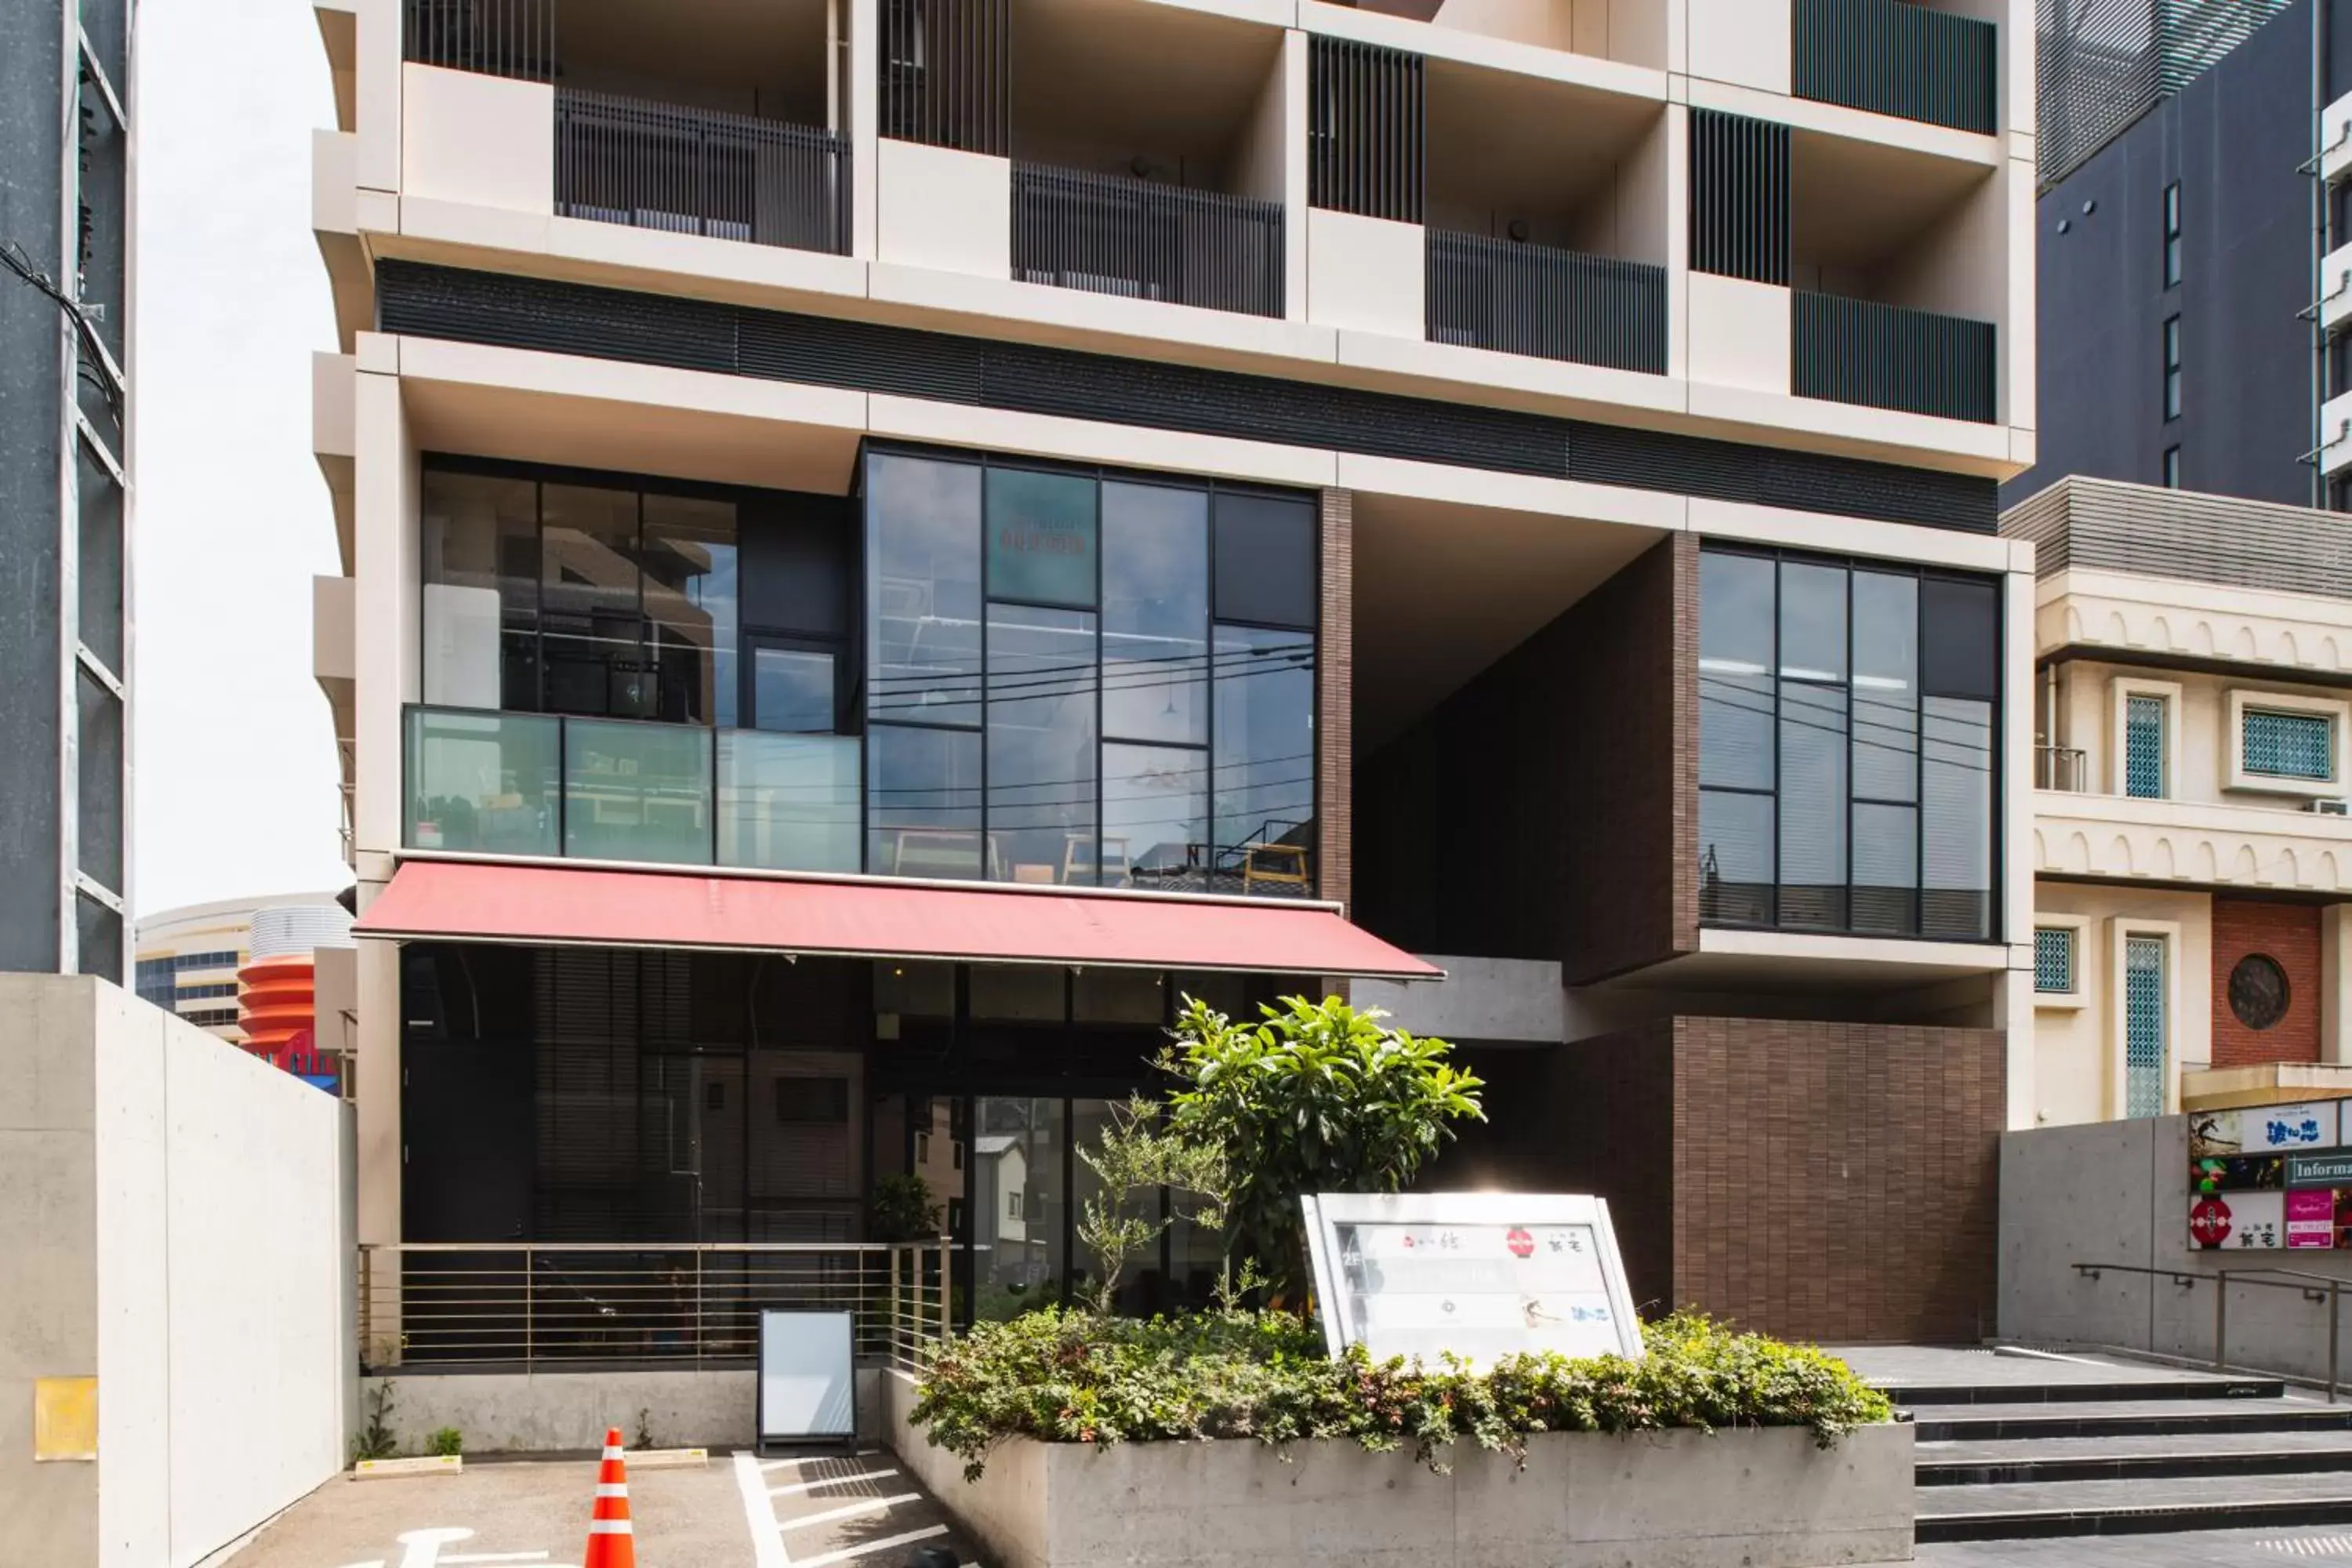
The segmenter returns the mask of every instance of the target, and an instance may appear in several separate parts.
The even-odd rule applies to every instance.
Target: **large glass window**
[[[1709,549],[1700,559],[1700,918],[1710,923],[1879,934],[1985,938],[1991,934],[1995,731],[1998,699],[1998,598],[1992,584],[1875,565]]]
[[[869,869],[886,874],[924,873],[1034,883],[1208,889],[1295,897],[1313,887],[1316,552],[1313,506],[1298,499],[966,459],[885,452],[869,457],[866,496],[876,662],[870,687]],[[962,639],[967,619],[982,632],[976,647]]]
[[[420,513],[422,569],[423,697],[427,703],[463,708],[536,710],[539,705],[538,485],[529,479],[426,469],[423,477]]]

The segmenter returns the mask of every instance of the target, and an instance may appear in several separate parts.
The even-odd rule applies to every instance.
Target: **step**
[[[2021,1439],[1923,1444],[1917,1447],[1916,1482],[1922,1489],[2043,1483],[2074,1480],[2352,1472],[2352,1431],[2306,1431]]]
[[[2352,1429],[2352,1406],[2286,1399],[2244,1399],[2229,1401],[2134,1400],[2100,1403],[1984,1405],[1935,1411],[1916,1419],[1917,1442],[1970,1441]]]
[[[1884,1392],[1902,1408],[1916,1410],[1924,1406],[2179,1401],[2184,1400],[2276,1399],[2284,1395],[2285,1384],[2277,1379],[2191,1375],[2179,1378],[2153,1378],[1930,1385],[1882,1385]]]
[[[1923,1493],[1915,1533],[1920,1543],[2255,1528],[2290,1528],[2352,1522],[2352,1476],[2332,1473],[2213,1478],[2186,1488],[2170,1479],[2113,1479],[1935,1489]]]

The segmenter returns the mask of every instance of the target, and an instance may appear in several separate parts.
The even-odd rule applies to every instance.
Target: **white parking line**
[[[821,1489],[868,1480],[875,1480],[898,1476],[900,1472],[894,1467],[867,1471],[862,1471],[827,1479],[797,1483],[770,1489],[771,1497],[799,1495]]]
[[[921,1501],[919,1494],[910,1492],[889,1497],[865,1500],[818,1513],[779,1521],[778,1528],[785,1531],[856,1517],[868,1513],[882,1511],[898,1504]]]
[[[881,1451],[877,1448],[861,1448],[847,1456],[840,1454],[817,1454],[798,1456],[760,1462],[758,1468],[764,1472],[789,1466],[797,1466],[801,1464],[835,1461],[845,1457],[859,1458],[877,1457]]]
[[[734,1468],[753,1546],[755,1568],[793,1568],[773,1514],[763,1475],[764,1467],[751,1453],[738,1451],[734,1456]]]
[[[833,1564],[851,1561],[859,1557],[945,1535],[948,1528],[943,1524],[937,1524],[800,1561],[792,1568],[829,1568]]]

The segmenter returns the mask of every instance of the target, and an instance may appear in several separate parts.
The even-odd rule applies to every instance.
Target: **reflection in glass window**
[[[868,871],[886,875],[974,880],[993,873],[994,854],[984,850],[982,811],[982,737],[977,731],[936,730],[877,725],[869,732],[867,775]]]
[[[817,734],[832,732],[835,726],[836,681],[835,655],[824,651],[766,645],[755,647],[752,655],[752,727],[766,731]]]
[[[407,715],[407,795],[403,843],[413,847],[546,857],[558,854],[559,721],[530,714],[460,713],[412,709]],[[215,955],[233,964],[236,955]]]
[[[1316,624],[1316,517],[1311,504],[1297,499],[1220,492],[1215,501],[1215,616],[1221,620],[1304,628]]]
[[[563,724],[565,854],[575,858],[708,864],[712,857],[713,753],[711,733],[700,728],[575,720]]]
[[[1700,561],[1700,916],[1706,922],[1982,940],[1992,932],[1999,597],[1990,584],[1916,572],[1709,550]]]
[[[739,590],[736,507],[730,501],[648,493],[644,500],[643,579],[646,614],[650,624],[658,684],[658,716],[667,721],[736,727],[739,693]]]
[[[1096,483],[1090,477],[994,467],[987,469],[986,584],[990,599],[1091,609],[1097,603]]]
[[[428,469],[422,476],[420,518],[422,569],[423,697],[427,703],[466,708],[535,710],[540,706],[538,668],[538,487],[532,480]]]
[[[1207,737],[1208,586],[1207,494],[1198,490],[1108,482],[1102,487],[1103,584],[1103,724],[1106,739],[1204,744]]]
[[[987,738],[988,819],[992,878],[1033,883],[1096,883],[1097,787],[1096,783],[1096,616],[1088,612],[996,605],[989,610]],[[1125,866],[1105,866],[1101,870],[1123,879]]]
[[[1211,860],[1207,805],[1207,753],[1202,750],[1106,742],[1102,752],[1102,825],[1105,862],[1127,868],[1127,885],[1196,890],[1205,888]]]
[[[1308,879],[1314,809],[1314,640],[1311,635],[1219,626],[1214,635],[1214,755],[1212,779],[1217,873],[1253,893],[1304,884]]]
[[[869,711],[876,721],[915,721],[978,725],[982,649],[981,528],[982,469],[976,465],[877,454],[866,468],[871,631]]]
[[[550,484],[542,487],[541,608],[546,706],[554,712],[652,719],[657,713],[657,692],[648,659],[637,563],[639,498],[635,490]]]
[[[718,736],[719,861],[723,865],[781,869],[854,872],[860,869],[858,774],[861,747],[857,738],[722,730]]]
[[[1064,1190],[1065,1100],[983,1097],[974,1102],[975,1127],[968,1177],[972,1221],[973,1316],[980,1321],[1003,1321],[1055,1300],[1064,1283],[1063,1235],[1068,1216]],[[1023,1194],[1019,1205],[1007,1203],[1011,1194]]]

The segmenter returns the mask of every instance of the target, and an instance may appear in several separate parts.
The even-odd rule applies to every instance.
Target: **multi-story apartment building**
[[[1434,1174],[1592,1187],[1618,1203],[1639,1292],[1821,1336],[1974,1333],[1990,1300],[1992,1131],[2030,1116],[2031,1058],[2031,549],[1997,535],[1997,484],[2033,460],[2032,8],[1994,0],[1462,0],[1353,8],[1316,0],[798,0],[752,12],[715,0],[317,0],[340,110],[317,144],[317,223],[345,340],[317,369],[318,449],[335,492],[346,577],[320,587],[321,664],[344,729],[361,917],[354,1018],[363,1243],[851,1240],[874,1179],[914,1169],[940,1189],[968,1311],[1070,1285],[1083,1143],[1134,1088],[1181,994],[1228,1007],[1355,983],[1447,1024],[1494,1082],[1489,1118]],[[1203,1289],[1213,1247],[1179,1227],[1136,1288],[1171,1300]]]
[[[6,562],[6,591],[0,594],[0,650],[11,673],[0,700],[0,970],[98,974],[120,984],[129,975],[129,552],[131,431],[130,340],[132,0],[0,0],[0,561]]]
[[[2033,826],[2037,1043],[2032,1118],[2051,1123],[2157,1114],[2253,1096],[2294,1100],[2330,1082],[2352,1058],[2352,764],[2346,653],[2352,652],[2352,524],[2336,513],[2074,478],[2006,513],[2003,531],[2037,546],[2037,787]]]

